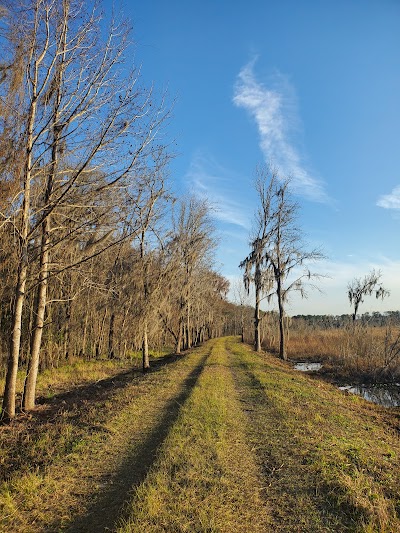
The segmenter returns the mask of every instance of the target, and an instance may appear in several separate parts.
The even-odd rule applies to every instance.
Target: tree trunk
[[[256,301],[254,317],[254,334],[255,332],[254,347],[256,352],[261,352],[261,346],[260,323],[260,291],[258,287],[256,287]]]
[[[67,19],[68,3],[64,4],[64,15],[61,38],[62,46],[62,55],[59,56],[59,63],[56,69],[53,80],[56,84],[56,93],[53,106],[52,125],[51,163],[47,179],[46,188],[44,196],[44,219],[41,225],[41,247],[39,271],[39,276],[36,305],[37,304],[33,334],[31,345],[31,352],[24,389],[23,400],[23,406],[24,410],[29,410],[34,408],[35,404],[35,398],[37,377],[39,365],[40,353],[47,299],[47,293],[49,266],[50,256],[49,252],[50,244],[50,221],[49,204],[52,194],[57,171],[61,130],[59,122],[59,108],[61,101],[61,92],[65,57],[66,39],[66,23]]]
[[[24,182],[24,189],[21,226],[20,235],[20,253],[17,284],[16,287],[12,326],[12,333],[11,337],[6,379],[3,399],[1,419],[7,421],[15,416],[15,404],[16,384],[21,341],[22,319],[23,308],[25,299],[25,290],[28,268],[28,245],[27,240],[29,225],[32,162],[33,131],[37,107],[37,80],[38,74],[37,64],[32,82],[32,90],[33,94],[31,102],[30,111],[27,128],[27,138],[25,155]]]
[[[177,354],[181,354],[181,350],[183,334],[183,326],[182,321],[180,321],[178,329],[178,336],[177,336],[175,352]]]
[[[282,298],[282,292],[281,283],[278,278],[277,291],[277,295],[279,311],[279,323],[280,341],[279,346],[280,346],[279,350],[280,358],[287,361],[286,347],[285,342],[284,319],[284,310]]]
[[[148,371],[150,367],[149,358],[148,341],[148,337],[147,322],[145,322],[144,327],[143,333],[142,350],[142,360],[143,372],[144,372]]]
[[[114,356],[114,332],[115,314],[113,311],[110,318],[109,330],[108,343],[108,358],[113,360]]]
[[[68,360],[70,355],[70,350],[71,328],[72,305],[70,301],[69,300],[66,304],[66,313],[64,331],[64,342],[63,355],[65,360]]]
[[[187,306],[186,321],[186,349],[190,349],[192,346],[192,339],[190,323],[190,307],[188,302]]]
[[[49,256],[49,230],[50,222],[48,217],[42,222],[42,236],[40,262],[39,284],[38,289],[33,333],[31,345],[31,352],[24,389],[23,400],[23,410],[30,410],[34,408],[35,404],[35,398],[37,377],[39,365],[40,351],[44,322],[47,297],[48,272]]]
[[[83,331],[81,348],[80,353],[82,353],[82,356],[85,357],[86,355],[87,334],[88,322],[88,313],[89,312],[85,311],[85,315],[84,326]]]
[[[16,290],[13,318],[13,325],[8,362],[1,417],[3,421],[8,421],[15,416],[15,405],[16,385],[20,347],[21,337],[22,317],[23,307],[25,296],[25,289],[27,273],[27,264],[25,262],[21,264],[18,274],[18,284]]]

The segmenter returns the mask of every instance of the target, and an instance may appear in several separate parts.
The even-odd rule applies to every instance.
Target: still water
[[[357,394],[367,400],[385,407],[400,407],[400,383],[394,384],[384,384],[362,385],[349,385],[338,387],[342,390],[353,394]],[[318,372],[322,367],[322,363],[318,362],[296,362],[293,369],[304,372]]]
[[[322,364],[318,362],[298,362],[294,364],[294,369],[299,371],[306,372],[317,371],[321,370]]]
[[[345,390],[350,393],[359,395],[367,400],[385,407],[396,407],[400,406],[400,384],[376,384],[372,385],[350,385],[339,387],[341,390]]]

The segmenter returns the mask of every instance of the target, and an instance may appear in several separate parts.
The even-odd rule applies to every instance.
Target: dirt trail
[[[301,533],[336,531],[353,531],[351,523],[335,509],[330,508],[323,493],[318,491],[319,481],[305,460],[291,429],[286,423],[284,416],[273,400],[269,397],[268,390],[241,358],[239,352],[232,353],[233,342],[227,343],[231,356],[231,368],[243,409],[247,415],[247,432],[248,438],[256,455],[265,487],[264,496],[269,505],[271,516],[271,531],[278,531],[282,533]]]

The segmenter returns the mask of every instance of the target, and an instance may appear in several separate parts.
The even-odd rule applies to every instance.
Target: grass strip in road
[[[58,425],[57,438],[61,443],[63,436],[71,444],[42,467],[37,466],[15,471],[11,477],[0,485],[0,531],[8,533],[12,531],[37,533],[47,531],[98,532],[115,529],[115,523],[120,517],[130,490],[142,481],[155,458],[158,449],[178,415],[181,403],[185,401],[201,372],[209,351],[206,347],[186,355],[144,376],[136,375],[119,387],[107,389],[109,396],[90,404],[90,409],[85,409],[86,399],[79,405],[79,393],[76,399],[78,403],[70,411],[58,413],[54,422]],[[46,430],[40,442],[30,443],[27,436],[26,445],[34,444],[46,456],[53,450],[54,446]]]
[[[262,489],[258,467],[246,440],[245,430],[246,418],[237,399],[233,380],[228,364],[228,355],[225,349],[225,339],[212,340],[213,347],[205,368],[191,394],[182,409],[145,481],[137,489],[131,505],[131,515],[119,529],[119,533],[136,532],[152,533],[157,532],[245,532],[270,531],[268,508],[261,495]]]
[[[256,354],[248,347],[231,338],[227,345],[234,356],[234,372],[243,403],[248,408],[249,438],[257,452],[267,487],[265,495],[271,507],[274,524],[270,531],[291,532],[347,531],[356,532],[400,532],[400,443],[398,431],[387,424],[388,412],[355,396],[347,396],[334,387],[294,371],[274,357]]]

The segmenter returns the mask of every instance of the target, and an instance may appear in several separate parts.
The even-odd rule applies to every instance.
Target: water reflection
[[[360,396],[367,400],[385,407],[396,407],[400,406],[400,386],[397,384],[377,384],[375,385],[351,385],[339,387],[341,389]]]
[[[318,371],[322,368],[322,363],[318,362],[298,362],[294,364],[294,369],[300,371],[305,372]]]

